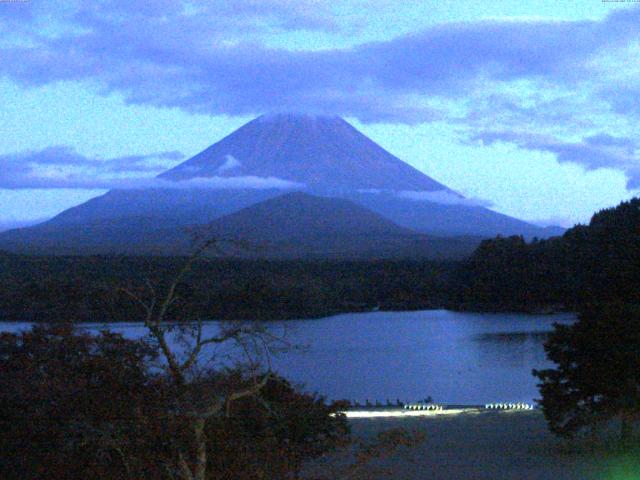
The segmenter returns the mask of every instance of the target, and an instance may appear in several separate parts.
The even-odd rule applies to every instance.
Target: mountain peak
[[[309,190],[319,192],[335,192],[356,191],[365,189],[431,191],[448,189],[418,170],[399,159],[368,138],[339,116],[322,115],[294,112],[280,112],[264,115],[246,124],[218,142],[185,162],[162,174],[162,178],[179,181],[197,177],[234,176],[273,177],[305,185]]]
[[[303,192],[290,192],[247,207],[239,211],[215,220],[209,225],[210,231],[221,233],[226,237],[257,238],[266,241],[293,241],[317,237],[329,238],[333,235],[351,236],[366,235],[384,235],[393,234],[398,235],[414,233],[393,223],[384,217],[346,199],[314,196]]]
[[[277,111],[264,114],[256,118],[255,121],[262,123],[277,123],[288,122],[293,123],[316,122],[346,122],[339,115],[319,114],[301,111]]]
[[[58,252],[88,252],[123,251],[135,240],[139,245],[167,243],[167,232],[197,224],[205,224],[242,210],[243,214],[226,219],[247,226],[259,220],[239,221],[246,217],[259,218],[267,231],[272,232],[267,226],[277,213],[290,236],[306,230],[352,232],[358,230],[350,217],[359,216],[362,234],[370,237],[371,225],[378,225],[381,232],[403,229],[440,235],[478,235],[485,236],[521,234],[542,237],[550,236],[542,229],[478,206],[439,203],[424,192],[455,193],[390,153],[338,116],[291,112],[279,112],[265,115],[251,121],[213,145],[158,177],[174,182],[197,178],[241,177],[243,182],[228,182],[228,188],[213,188],[226,182],[211,182],[211,188],[171,188],[140,190],[115,190],[66,211],[38,226],[0,233],[0,247],[15,251]],[[293,182],[284,184],[321,197],[339,197],[343,200],[325,200],[296,193],[269,201],[282,193],[282,180]],[[416,198],[403,198],[402,191],[416,193]],[[391,243],[384,248],[396,248]],[[206,181],[194,185],[207,185]]]

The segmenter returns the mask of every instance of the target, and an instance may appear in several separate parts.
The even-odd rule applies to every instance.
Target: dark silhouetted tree
[[[168,461],[169,452],[160,435],[166,428],[162,390],[156,384],[158,378],[148,374],[148,362],[154,358],[155,352],[142,343],[124,339],[121,335],[107,332],[96,335],[74,333],[71,325],[35,326],[31,331],[0,335],[0,479],[74,479],[95,478],[118,479],[160,477],[162,461]]]
[[[632,432],[633,423],[640,417],[640,310],[637,306],[615,303],[586,307],[581,311],[577,323],[570,325],[557,325],[545,344],[545,350],[549,359],[557,365],[553,368],[533,372],[541,381],[539,386],[542,397],[540,402],[551,431],[561,436],[572,437],[588,427],[593,429],[615,418],[621,421],[621,440],[627,443]]]
[[[328,404],[320,397],[298,392],[284,379],[271,374],[265,385],[253,395],[238,395],[255,389],[255,380],[238,370],[223,371],[193,379],[188,376],[181,392],[190,399],[179,396],[174,379],[153,369],[155,351],[142,342],[125,339],[121,335],[106,332],[96,335],[76,332],[70,325],[40,326],[20,334],[0,334],[0,479],[52,479],[180,479],[191,473],[179,471],[183,465],[194,471],[198,465],[199,446],[206,451],[203,478],[245,479],[250,478],[288,479],[299,471],[303,462],[328,452],[348,441],[349,431],[341,403]],[[204,417],[211,403],[237,395],[214,415]],[[200,418],[207,418],[201,433],[193,427]]]

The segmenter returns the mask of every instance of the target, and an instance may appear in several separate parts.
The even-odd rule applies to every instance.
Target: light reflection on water
[[[281,374],[297,383],[303,383],[307,390],[316,391],[334,399],[343,398],[360,401],[391,400],[415,401],[431,396],[437,402],[460,404],[480,404],[499,401],[530,402],[537,397],[536,380],[531,374],[531,369],[547,367],[542,343],[554,322],[569,323],[575,319],[572,314],[552,315],[490,314],[464,313],[439,310],[412,312],[378,312],[347,314],[321,319],[269,323],[279,332],[284,328],[289,343],[309,347],[278,355],[273,360],[274,367]],[[141,324],[111,324],[113,330],[123,332],[127,337],[136,338],[145,334]],[[28,328],[28,324],[0,323],[0,331]],[[217,322],[209,322],[206,328],[217,329]]]
[[[547,365],[542,344],[546,333],[551,330],[553,322],[568,323],[575,319],[569,314],[546,316],[511,314],[482,314],[432,310],[415,312],[376,312],[360,314],[346,314],[319,320],[306,320],[293,324],[290,334],[297,342],[311,345],[311,351],[305,354],[291,353],[275,362],[283,374],[333,398],[357,399],[361,402],[387,399],[416,400],[430,396],[438,402],[468,404],[499,401],[530,402],[538,396],[535,379],[531,374],[532,368],[543,368]]]

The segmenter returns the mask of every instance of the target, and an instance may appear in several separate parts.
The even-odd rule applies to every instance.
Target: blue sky
[[[341,2],[320,0],[156,1],[49,2],[48,1],[0,2],[0,226],[46,218],[115,186],[139,182],[195,154],[261,113],[291,109],[342,115],[389,151],[462,194],[487,202],[495,210],[534,222],[568,225],[587,221],[593,212],[639,194],[640,179],[640,6],[637,2],[569,1],[432,1],[352,0]]]

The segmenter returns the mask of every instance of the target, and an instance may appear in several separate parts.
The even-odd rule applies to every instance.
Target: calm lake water
[[[431,396],[435,402],[459,404],[480,404],[499,401],[529,402],[538,397],[535,378],[531,374],[531,369],[548,367],[542,345],[546,332],[550,331],[554,322],[571,323],[575,318],[572,314],[551,315],[491,314],[463,313],[440,310],[411,312],[375,312],[339,315],[320,319],[270,323],[277,334],[285,329],[288,342],[307,348],[280,354],[273,359],[274,369],[296,383],[303,384],[306,390],[318,392],[333,399],[382,401],[391,400],[416,401]],[[132,338],[144,335],[144,328],[138,324],[114,324],[109,327]],[[0,330],[11,331],[28,328],[29,324],[0,322]],[[216,322],[209,322],[209,328],[216,329]]]

